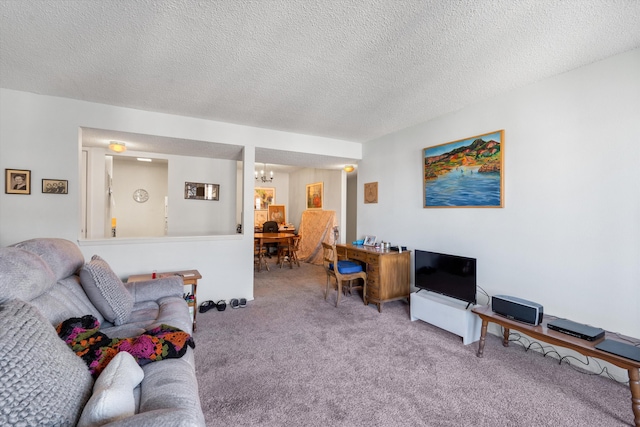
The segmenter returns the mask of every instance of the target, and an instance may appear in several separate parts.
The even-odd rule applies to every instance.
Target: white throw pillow
[[[142,369],[137,363],[132,355],[127,352],[121,351],[112,359],[96,380],[93,389],[93,394],[86,405],[79,420],[78,427],[99,426],[121,419],[126,418],[135,414],[135,399],[133,390],[138,386],[144,377],[144,373]]]

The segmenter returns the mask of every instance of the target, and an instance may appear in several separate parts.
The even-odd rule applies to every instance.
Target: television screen
[[[415,250],[415,286],[421,289],[434,292],[470,303],[476,304],[476,259],[458,256],[425,251],[419,250]]]

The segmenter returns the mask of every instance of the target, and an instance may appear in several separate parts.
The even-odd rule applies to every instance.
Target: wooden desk
[[[546,328],[547,322],[554,318],[545,315],[541,325],[535,326],[513,320],[508,319],[493,312],[490,307],[474,307],[472,311],[482,319],[481,334],[477,353],[477,357],[482,357],[486,338],[488,323],[492,322],[501,325],[504,329],[503,346],[508,347],[510,329],[518,330],[531,337],[545,342],[574,350],[586,356],[590,356],[603,360],[628,371],[633,413],[636,427],[640,427],[640,363],[596,349],[595,345],[606,338],[623,341],[617,335],[610,332],[605,332],[605,337],[596,341],[588,341]]]
[[[336,249],[339,257],[357,261],[366,264],[367,282],[367,293],[363,296],[365,304],[371,302],[377,305],[379,313],[383,303],[401,299],[410,299],[410,274],[411,258],[410,251],[401,252],[378,249],[374,247],[337,244]]]
[[[187,302],[190,309],[193,313],[192,317],[193,319],[193,324],[192,328],[195,333],[196,329],[196,315],[198,310],[197,299],[197,283],[202,277],[198,270],[183,270],[181,271],[177,271],[158,273],[156,278],[161,278],[174,276],[178,275],[182,278],[184,286],[191,286],[192,290],[192,294],[194,297],[193,302]],[[143,274],[128,276],[127,283],[152,280],[152,273]]]
[[[294,228],[279,228],[278,231],[279,233],[283,233],[294,234],[296,233],[296,229]]]

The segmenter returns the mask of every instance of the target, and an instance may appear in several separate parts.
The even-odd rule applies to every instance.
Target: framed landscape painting
[[[463,139],[423,149],[423,208],[500,208],[504,205],[503,191],[504,183],[504,129],[489,133]]]

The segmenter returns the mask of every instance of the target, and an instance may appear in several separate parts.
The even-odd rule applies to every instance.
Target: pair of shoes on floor
[[[246,307],[246,299],[244,298],[240,298],[242,299],[232,299],[230,303],[232,309],[233,308],[234,309],[242,307],[242,308]]]
[[[204,313],[215,307],[217,307],[217,304],[211,300],[208,300],[200,304],[199,308],[199,312],[202,313]]]

